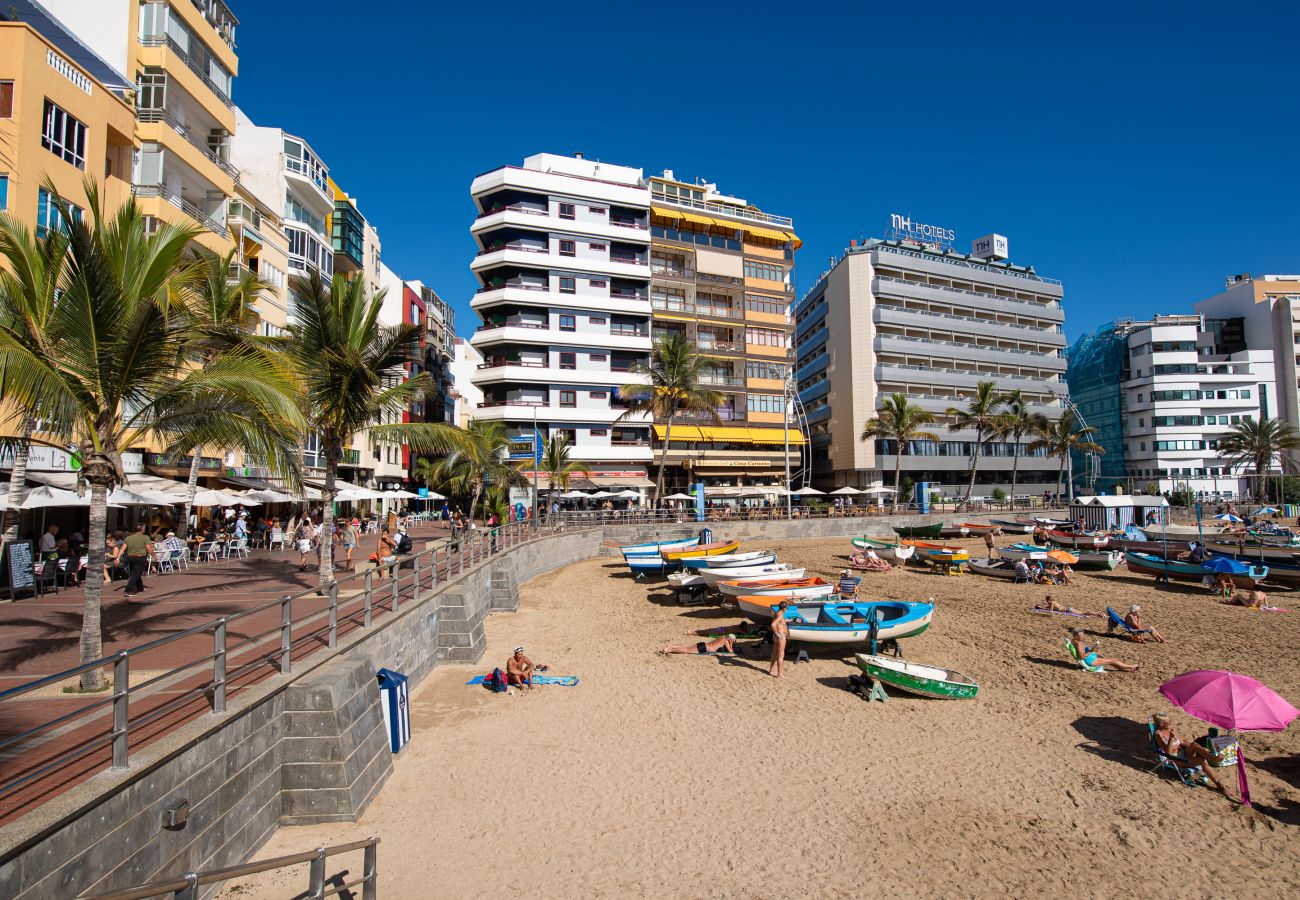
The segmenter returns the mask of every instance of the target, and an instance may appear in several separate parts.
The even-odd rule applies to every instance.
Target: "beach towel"
[[[1062,611],[1048,610],[1036,608],[1031,608],[1030,612],[1045,614],[1055,614],[1086,618],[1091,616],[1087,614]]]
[[[532,685],[544,685],[575,686],[579,681],[578,676],[534,675],[532,679]],[[467,685],[484,685],[489,683],[492,675],[479,675],[466,682]]]

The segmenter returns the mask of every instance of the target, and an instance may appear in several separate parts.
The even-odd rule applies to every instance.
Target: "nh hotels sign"
[[[955,239],[955,234],[953,230],[933,225],[913,221],[911,217],[898,214],[890,214],[891,230],[896,238],[914,240],[931,244],[950,245]]]

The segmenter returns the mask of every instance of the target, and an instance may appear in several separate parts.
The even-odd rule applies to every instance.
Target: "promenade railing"
[[[704,512],[704,522],[774,521],[788,519],[830,519],[853,518],[867,520],[889,516],[916,515],[946,516],[955,515],[1016,515],[1041,514],[1047,510],[1043,507],[1018,506],[1013,510],[1007,505],[948,503],[932,504],[927,513],[921,513],[917,505],[836,507],[828,506],[794,505],[789,509],[782,503],[767,507],[707,507]],[[698,521],[695,508],[688,506],[681,509],[575,510],[560,510],[559,521],[566,526],[649,525],[691,524]]]
[[[13,712],[13,721],[23,721],[19,706],[32,692],[64,684],[92,670],[111,668],[111,684],[105,693],[66,693],[61,697],[85,700],[70,712],[48,717],[18,732],[0,737],[0,799],[36,781],[81,764],[83,775],[106,769],[122,770],[130,767],[131,756],[163,731],[205,714],[222,715],[233,693],[293,671],[295,663],[324,647],[335,648],[341,636],[398,616],[403,603],[418,602],[425,594],[486,560],[547,532],[523,522],[498,527],[463,530],[444,546],[399,556],[395,563],[350,574],[323,587],[308,588],[43,677],[0,692],[0,721]],[[132,684],[133,664],[147,654],[202,635],[210,635],[212,652],[195,654],[161,671],[147,664],[137,666],[150,677]],[[276,623],[242,635],[237,628],[259,617]],[[43,790],[20,806],[34,805],[47,797]],[[96,762],[96,751],[106,758]]]

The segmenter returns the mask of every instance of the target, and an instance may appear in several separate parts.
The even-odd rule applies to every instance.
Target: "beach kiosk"
[[[390,737],[390,748],[393,753],[398,753],[410,739],[410,720],[407,676],[382,667],[377,673],[377,677],[381,693],[381,704],[385,726]]]
[[[1097,495],[1077,498],[1069,507],[1071,519],[1080,523],[1081,528],[1088,531],[1123,531],[1130,525],[1141,527],[1147,523],[1152,513],[1156,516],[1154,521],[1165,524],[1168,520],[1168,502],[1163,496],[1131,495]]]

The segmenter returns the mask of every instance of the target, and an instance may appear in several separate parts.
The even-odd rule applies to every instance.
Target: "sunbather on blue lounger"
[[[1128,664],[1112,658],[1100,658],[1094,649],[1084,644],[1083,637],[1083,628],[1070,628],[1070,636],[1067,640],[1072,654],[1084,667],[1100,667],[1129,672],[1135,672],[1140,668],[1140,664]]]
[[[1113,608],[1106,607],[1108,618],[1107,634],[1120,630],[1135,642],[1142,643],[1148,635],[1153,639],[1159,642],[1164,642],[1163,638],[1154,627],[1144,627],[1140,615],[1141,607],[1136,604],[1130,606],[1129,613],[1122,618]]]

